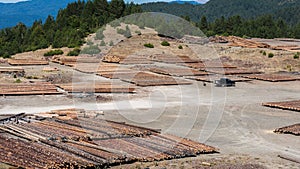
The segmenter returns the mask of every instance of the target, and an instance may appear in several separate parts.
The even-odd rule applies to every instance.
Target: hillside
[[[207,16],[208,21],[212,21],[223,16],[228,17],[236,15],[239,15],[243,18],[251,18],[262,15],[266,14],[270,14],[277,18],[281,17],[289,23],[291,24],[295,24],[299,21],[300,15],[298,11],[300,6],[300,0],[229,0],[211,0],[205,4],[201,5],[181,4],[172,4],[160,2],[156,3],[151,3],[143,4],[142,7],[144,11],[161,12],[167,13],[179,16],[189,16],[193,21],[198,22],[203,15]]]
[[[48,15],[56,16],[59,10],[59,9],[64,8],[66,7],[68,3],[74,2],[77,0],[60,0],[59,3],[55,0],[46,0],[48,1],[40,0],[32,0],[30,1],[14,3],[0,3],[0,28],[12,27],[13,26],[17,25],[17,23],[22,22],[26,24],[24,25],[30,26],[35,20],[40,19],[44,20],[46,19]]]

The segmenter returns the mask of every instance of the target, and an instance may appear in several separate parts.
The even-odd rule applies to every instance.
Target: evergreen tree
[[[110,4],[109,5],[109,11],[111,14],[113,19],[122,17],[125,9],[125,4],[123,0],[111,0]]]
[[[206,16],[202,16],[200,22],[198,26],[202,32],[203,31],[205,34],[207,32],[209,24],[208,26],[208,22]]]

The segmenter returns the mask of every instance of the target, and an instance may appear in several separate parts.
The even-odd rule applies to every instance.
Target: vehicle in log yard
[[[235,82],[231,80],[228,78],[220,78],[219,80],[215,80],[214,83],[216,87],[234,87],[235,86]]]

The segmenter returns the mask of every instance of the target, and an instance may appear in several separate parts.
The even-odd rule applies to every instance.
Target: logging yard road
[[[60,109],[74,107],[89,110],[100,110],[104,111],[104,119],[118,121],[156,129],[161,129],[163,133],[166,133],[188,138],[197,141],[205,141],[204,143],[216,147],[220,149],[220,153],[216,154],[201,156],[196,158],[202,160],[246,156],[249,161],[273,168],[298,168],[299,164],[279,158],[278,155],[298,160],[300,159],[300,141],[296,136],[290,135],[273,134],[274,129],[280,127],[300,122],[300,116],[299,112],[290,111],[278,109],[274,109],[262,106],[263,102],[295,100],[299,99],[300,88],[299,87],[300,81],[274,83],[272,82],[257,81],[243,82],[239,83],[233,88],[218,88],[211,84],[203,86],[203,82],[195,82],[194,80],[192,85],[172,86],[158,86],[139,89],[138,94],[131,95],[121,94],[101,94],[102,96],[111,98],[111,100],[105,101],[90,100],[84,97],[76,97],[70,100],[66,95],[30,96],[8,96],[0,98],[0,113],[3,114],[19,113],[23,112],[30,113],[37,113],[49,111],[55,109]],[[80,80],[85,81],[89,79],[106,80],[102,77],[91,74],[80,73]],[[216,124],[212,125],[205,123],[210,122],[208,116],[216,114]],[[62,67],[55,64],[56,67],[63,68],[67,71],[68,67]]]

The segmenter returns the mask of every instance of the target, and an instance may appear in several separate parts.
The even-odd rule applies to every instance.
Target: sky
[[[132,1],[136,3],[144,3],[148,2],[163,1],[175,1],[173,0],[125,0],[126,2],[130,2]],[[25,0],[0,0],[0,2],[7,3],[13,3],[23,1],[27,1]],[[196,1],[203,3],[209,1],[207,0],[193,0]],[[184,0],[186,1],[188,0]]]

